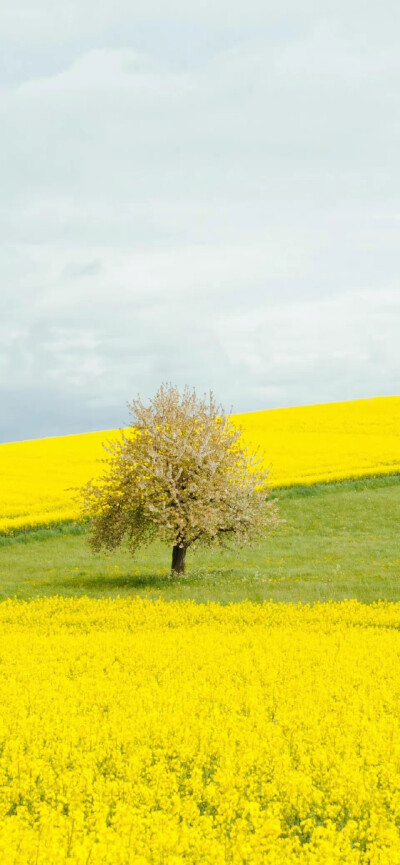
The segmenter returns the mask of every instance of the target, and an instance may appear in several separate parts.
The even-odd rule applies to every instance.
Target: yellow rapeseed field
[[[254,412],[233,416],[233,420],[243,428],[246,441],[252,447],[259,446],[265,452],[271,485],[279,486],[395,472],[400,471],[400,397],[381,398]],[[101,442],[117,437],[118,430],[52,438],[0,445],[0,531],[11,531],[18,528],[74,519],[79,514],[70,488],[79,487],[98,474],[101,467],[99,461],[104,455]]]
[[[226,606],[133,599],[65,599],[56,597],[28,602],[7,601],[0,604],[0,816],[0,856],[4,865],[200,865],[400,865],[400,604],[363,605],[354,601],[306,606],[244,603]]]

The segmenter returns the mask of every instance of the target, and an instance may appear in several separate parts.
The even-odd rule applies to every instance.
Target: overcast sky
[[[399,7],[395,0],[381,5],[363,0],[197,0],[62,0],[4,0],[1,29],[1,158],[0,442],[118,427],[128,423],[126,403],[138,394],[148,399],[163,381],[194,386],[201,393],[211,389],[227,410],[242,411],[399,393],[400,345],[399,237],[400,221]]]

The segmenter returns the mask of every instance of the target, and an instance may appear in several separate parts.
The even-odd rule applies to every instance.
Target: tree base
[[[173,573],[181,575],[185,572],[185,567],[186,547],[181,547],[174,544],[172,554],[172,562],[171,569]]]

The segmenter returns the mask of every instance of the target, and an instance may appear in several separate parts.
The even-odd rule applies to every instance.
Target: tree
[[[267,472],[260,467],[259,453],[251,454],[241,445],[241,431],[232,424],[221,407],[216,405],[212,392],[202,400],[186,386],[182,394],[172,385],[162,385],[147,408],[139,397],[128,406],[133,418],[131,425],[119,440],[104,446],[109,455],[104,461],[107,470],[97,483],[90,482],[81,492],[83,513],[92,519],[91,547],[98,552],[102,547],[113,551],[125,538],[132,553],[156,537],[172,543],[172,571],[176,574],[184,573],[186,552],[192,545],[224,545],[231,537],[241,544],[260,538],[267,527],[277,523],[276,505],[266,486]]]

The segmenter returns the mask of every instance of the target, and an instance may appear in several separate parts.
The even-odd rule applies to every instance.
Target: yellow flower
[[[265,454],[265,467],[270,470],[269,480],[273,487],[297,484],[305,484],[366,475],[398,472],[400,468],[399,451],[400,397],[378,398],[255,412],[232,416],[232,420],[243,428],[244,441],[253,449],[258,446]],[[119,438],[118,430],[44,439],[0,445],[0,478],[2,493],[0,516],[0,531],[5,532],[24,527],[35,526],[76,519],[80,513],[72,491],[102,473],[104,466],[99,462],[105,455],[101,443]]]
[[[354,601],[313,605],[243,604],[225,606],[126,599],[55,598],[28,602],[6,601],[0,604],[0,853],[3,865],[155,865],[198,865],[244,865],[321,865],[400,865],[400,605],[383,602],[367,606]]]

